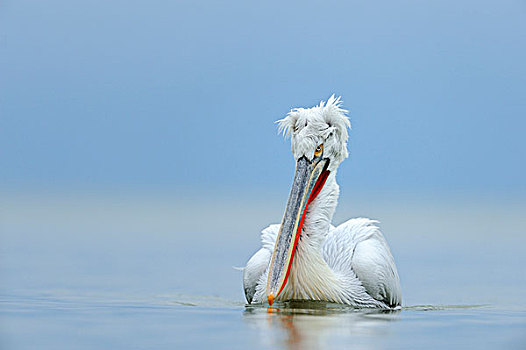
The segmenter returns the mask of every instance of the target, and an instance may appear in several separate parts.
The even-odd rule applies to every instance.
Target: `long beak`
[[[321,190],[330,172],[327,169],[329,163],[329,159],[315,158],[312,162],[303,156],[297,162],[295,174],[291,190],[286,209],[276,241],[275,246],[270,265],[269,273],[267,281],[267,290],[268,301],[270,306],[282,291],[287,282],[296,249],[301,233],[303,224],[308,206]]]

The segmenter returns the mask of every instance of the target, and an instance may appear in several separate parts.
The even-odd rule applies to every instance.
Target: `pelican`
[[[359,308],[399,308],[401,304],[401,291],[398,273],[387,242],[377,226],[377,221],[365,218],[354,218],[334,228],[331,223],[339,195],[339,187],[336,181],[336,174],[339,164],[348,157],[347,144],[350,122],[347,116],[348,111],[341,107],[341,98],[332,95],[327,101],[311,108],[294,108],[282,119],[276,122],[285,137],[290,136],[292,153],[296,162],[296,169],[289,197],[281,224],[273,224],[264,229],[261,234],[262,247],[249,260],[243,270],[243,282],[246,299],[249,304],[266,303],[271,307],[274,301],[307,300],[323,301],[350,305]]]

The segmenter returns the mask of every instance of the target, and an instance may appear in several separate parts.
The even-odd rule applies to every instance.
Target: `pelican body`
[[[246,300],[252,304],[268,302],[271,307],[274,301],[305,300],[315,300],[345,304],[357,307],[382,308],[398,308],[401,304],[401,290],[397,270],[387,242],[373,220],[362,218],[352,219],[334,228],[331,223],[339,195],[339,187],[336,181],[336,173],[339,165],[348,155],[347,146],[349,122],[347,111],[341,108],[341,99],[333,96],[313,108],[296,108],[291,110],[284,119],[278,121],[280,132],[291,138],[292,153],[296,161],[296,169],[289,198],[281,224],[271,225],[263,230],[261,235],[262,247],[250,259],[244,268],[243,281]]]

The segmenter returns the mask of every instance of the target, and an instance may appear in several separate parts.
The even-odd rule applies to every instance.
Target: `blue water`
[[[507,200],[491,201],[450,199],[442,200],[396,198],[343,202],[334,220],[367,214],[382,221],[381,226],[390,244],[400,272],[405,306],[401,311],[388,313],[317,303],[286,303],[271,309],[244,305],[240,272],[232,267],[241,266],[259,245],[258,230],[282,215],[282,197],[255,201],[256,195],[217,198],[174,195],[157,196],[63,195],[34,195],[6,194],[1,198],[0,299],[0,349],[88,349],[269,348],[303,349],[316,348],[468,348],[526,348],[526,254],[522,251],[526,240],[524,202]]]

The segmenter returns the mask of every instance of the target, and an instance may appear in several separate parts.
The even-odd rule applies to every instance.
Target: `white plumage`
[[[309,109],[293,109],[286,117],[278,122],[281,130],[286,134],[291,136],[292,152],[297,161],[303,157],[313,162],[317,159],[315,151],[319,145],[323,145],[323,159],[327,160],[328,176],[320,191],[306,207],[296,246],[292,255],[284,284],[276,296],[276,300],[318,300],[346,304],[358,307],[393,308],[401,305],[401,291],[397,270],[389,248],[375,221],[363,218],[352,219],[336,227],[330,225],[338,201],[339,189],[336,179],[336,171],[339,165],[347,156],[347,145],[349,121],[340,105],[340,100],[331,96],[327,102]],[[264,229],[261,234],[262,248],[248,261],[243,274],[243,283],[248,303],[264,303],[269,296],[268,282],[273,254],[279,254],[280,242],[276,242],[281,225],[274,224]]]

